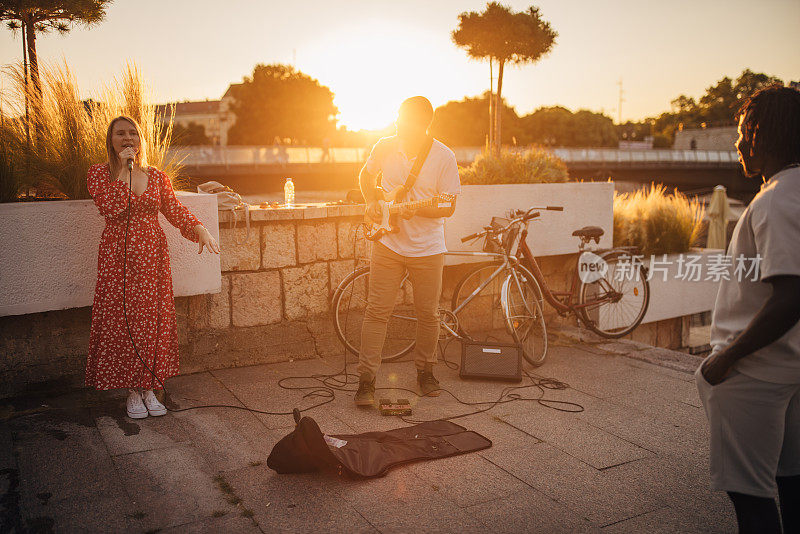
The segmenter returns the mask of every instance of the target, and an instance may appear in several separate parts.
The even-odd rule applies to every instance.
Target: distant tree
[[[563,107],[558,106],[541,108],[530,114],[520,118],[520,134],[523,144],[537,144],[549,146],[618,147],[618,136],[612,119],[602,114],[584,110],[580,110],[574,113]]]
[[[699,99],[700,114],[699,118],[701,122],[707,125],[715,123],[729,123],[733,121],[734,108],[737,100],[733,82],[729,77],[725,77],[718,81],[716,85],[708,87],[705,94]]]
[[[502,88],[505,63],[520,65],[537,61],[552,48],[557,35],[548,22],[541,18],[539,8],[531,6],[527,11],[515,13],[508,7],[495,2],[489,2],[483,12],[465,12],[459,15],[459,27],[450,34],[455,44],[466,49],[469,57],[478,60],[489,59],[491,80],[493,61],[498,62],[497,89],[496,96],[490,99],[490,137],[495,153],[499,154],[500,148],[502,116],[496,109],[502,101]],[[494,94],[494,87],[490,82],[490,95]]]
[[[105,18],[107,6],[114,0],[0,0],[0,20],[5,21],[11,31],[21,30],[23,38],[23,60],[27,72],[27,63],[30,62],[30,78],[36,100],[41,100],[42,93],[36,48],[36,34],[55,30],[62,34],[68,33],[75,23],[91,26],[100,22]],[[33,108],[35,122],[37,117],[35,104]]]
[[[761,73],[755,73],[746,68],[735,81],[725,76],[715,84],[706,88],[705,92],[696,102],[694,98],[681,95],[671,102],[671,111],[646,120],[652,123],[652,130],[654,137],[654,145],[671,147],[676,131],[685,128],[696,128],[729,125],[734,123],[735,112],[744,100],[760,89],[769,85],[782,83],[779,78]]]
[[[579,110],[573,114],[573,133],[572,146],[597,147],[617,147],[619,143],[613,121],[610,117],[597,113],[586,110]]]
[[[779,78],[761,73],[753,73],[750,69],[746,69],[741,73],[734,86],[734,92],[738,103],[749,97],[761,88],[776,84],[783,84]]]
[[[431,129],[432,135],[446,144],[453,146],[485,146],[487,137],[486,111],[491,93],[487,92],[481,97],[466,98],[460,101],[451,101],[436,109]],[[519,118],[515,110],[503,102],[502,109],[503,121],[507,126],[503,133],[503,140],[507,143],[511,143],[515,137],[519,140]]]
[[[174,124],[172,134],[172,145],[208,145],[212,144],[212,140],[206,134],[205,127],[194,122],[190,122],[187,126],[177,123]]]
[[[695,106],[693,98],[686,101],[689,105],[681,106],[676,109],[678,121],[686,127],[693,127],[731,124],[734,120],[735,112],[744,100],[762,88],[777,83],[782,83],[780,79],[761,73],[755,73],[746,68],[735,81],[728,77],[723,77],[714,85],[707,88],[705,93]],[[681,96],[672,103],[675,110],[675,103],[687,97]]]
[[[665,134],[660,133],[653,135],[653,148],[669,148],[673,146],[674,139]]]
[[[540,144],[546,146],[570,146],[573,135],[572,130],[573,126],[571,110],[560,106],[552,107],[542,107],[520,119],[522,133],[522,143],[527,144]]]
[[[333,94],[329,88],[291,66],[279,64],[267,65],[257,64],[251,77],[245,77],[244,82],[231,88],[234,99],[231,108],[236,118],[235,124],[230,128],[228,135],[230,144],[271,144],[276,137],[320,143],[322,139],[335,133],[338,110],[333,103]]]
[[[637,122],[628,121],[624,124],[616,125],[616,129],[619,140],[634,141],[642,141],[653,135],[653,127],[654,119],[650,118]]]
[[[680,95],[679,97],[671,101],[671,106],[674,112],[679,113],[697,113],[697,105],[694,99],[690,97],[684,95]]]

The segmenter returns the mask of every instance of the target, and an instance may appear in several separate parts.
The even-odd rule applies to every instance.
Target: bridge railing
[[[331,147],[327,151],[321,147],[301,146],[188,146],[170,148],[169,153],[183,159],[183,164],[189,166],[199,166],[210,165],[227,167],[232,166],[286,165],[330,163],[356,163],[365,161],[370,150],[366,148]]]
[[[170,152],[183,160],[185,166],[215,166],[310,165],[332,163],[342,163],[357,164],[365,161],[369,152],[369,148],[354,148],[340,147],[325,149],[321,147],[275,146],[191,146],[171,148]],[[650,165],[683,166],[714,166],[725,167],[739,164],[736,151],[701,150],[639,149],[587,148],[552,148],[553,153],[568,164]],[[470,164],[484,150],[479,147],[458,147],[454,149],[459,164]]]

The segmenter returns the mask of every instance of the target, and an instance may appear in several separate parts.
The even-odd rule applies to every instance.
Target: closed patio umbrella
[[[726,188],[721,185],[717,185],[714,189],[708,209],[709,222],[708,231],[707,248],[726,249],[727,243],[727,224],[731,214],[731,211],[726,193]]]

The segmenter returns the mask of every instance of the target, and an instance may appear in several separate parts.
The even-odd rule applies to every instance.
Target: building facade
[[[175,125],[184,129],[188,128],[193,124],[202,127],[206,136],[209,140],[209,144],[223,146],[228,145],[228,131],[235,121],[235,117],[231,109],[231,105],[234,100],[231,89],[239,84],[231,84],[220,100],[190,101],[165,104],[157,106],[157,112],[163,117],[162,122],[168,122],[171,118]]]

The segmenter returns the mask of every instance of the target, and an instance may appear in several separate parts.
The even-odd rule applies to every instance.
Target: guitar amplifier
[[[514,344],[505,344],[484,342],[462,341],[462,347],[460,373],[460,378],[477,378],[519,382],[522,378],[522,349],[520,345]]]

